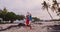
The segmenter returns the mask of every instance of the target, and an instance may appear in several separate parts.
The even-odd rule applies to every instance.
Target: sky
[[[17,14],[22,15],[20,14],[26,15],[27,12],[29,12],[33,15],[31,16],[37,17],[44,20],[48,20],[51,19],[49,15],[46,10],[43,10],[42,8],[42,4],[40,4],[44,1],[45,1],[49,4],[53,4],[52,3],[52,2],[53,1],[49,0],[49,3],[48,2],[48,0],[0,0],[0,9],[4,9],[2,8],[6,7],[10,13],[11,11]],[[54,19],[58,19],[59,18],[56,14],[56,13],[51,11],[51,9],[49,9],[49,11]],[[60,2],[60,0],[56,0],[59,2]]]

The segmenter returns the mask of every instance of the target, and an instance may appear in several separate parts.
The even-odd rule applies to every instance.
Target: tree
[[[4,21],[6,17],[5,17],[7,13],[8,13],[6,8],[4,8],[1,13],[1,17],[2,17]]]
[[[10,20],[11,22],[12,24],[15,19],[16,21],[16,14],[12,12],[8,12],[6,15],[6,20]]]
[[[55,0],[53,0],[54,4],[52,5],[57,5],[55,6],[59,7],[59,3]]]
[[[22,20],[26,17],[24,15],[16,15],[17,20]]]
[[[9,11],[5,8],[2,10],[0,10],[0,18],[1,18],[5,21],[11,21],[12,24],[15,20],[22,20],[26,17],[23,15],[16,15],[16,14],[12,12],[7,12]]]
[[[2,11],[0,8],[0,13],[1,15]]]
[[[53,3],[51,8],[54,13],[55,10],[57,14],[57,11],[56,11],[59,7],[59,2],[58,4],[56,0],[53,0]]]
[[[2,14],[5,15],[7,14],[7,9],[5,8],[2,10]]]
[[[47,9],[48,14],[50,15],[51,19],[53,19],[52,15],[49,13],[48,9],[50,5],[48,5],[45,1],[41,4],[43,5],[43,9]]]
[[[31,17],[35,20],[33,21],[40,21],[40,19],[36,17]]]
[[[60,3],[57,2],[57,0],[53,0],[53,3],[51,9],[52,7],[53,12],[56,11],[57,15],[58,17],[60,13],[59,3],[60,5]]]
[[[60,15],[60,8],[58,8],[58,12],[59,12],[57,15],[59,16]]]
[[[2,10],[0,10],[0,18],[3,18],[1,16]]]

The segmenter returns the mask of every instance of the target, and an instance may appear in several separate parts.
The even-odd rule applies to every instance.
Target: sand
[[[54,25],[54,22],[42,22],[43,24],[34,24],[33,22],[31,26],[32,26],[32,29],[29,28],[29,27],[21,27],[19,28],[19,27],[15,27],[8,30],[8,29],[4,31],[0,31],[0,32],[47,32],[47,30],[48,30],[46,26],[49,26],[49,25]],[[8,27],[9,25],[15,25],[15,24],[1,24],[0,26]],[[18,25],[16,24],[16,25]]]

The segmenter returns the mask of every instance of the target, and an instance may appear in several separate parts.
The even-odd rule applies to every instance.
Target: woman
[[[29,18],[27,14],[26,17],[26,23],[25,21],[27,27],[29,24]]]

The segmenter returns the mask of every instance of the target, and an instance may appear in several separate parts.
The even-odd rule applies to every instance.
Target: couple
[[[28,11],[26,17],[25,25],[30,27],[31,30],[31,25],[32,17],[30,13]]]

